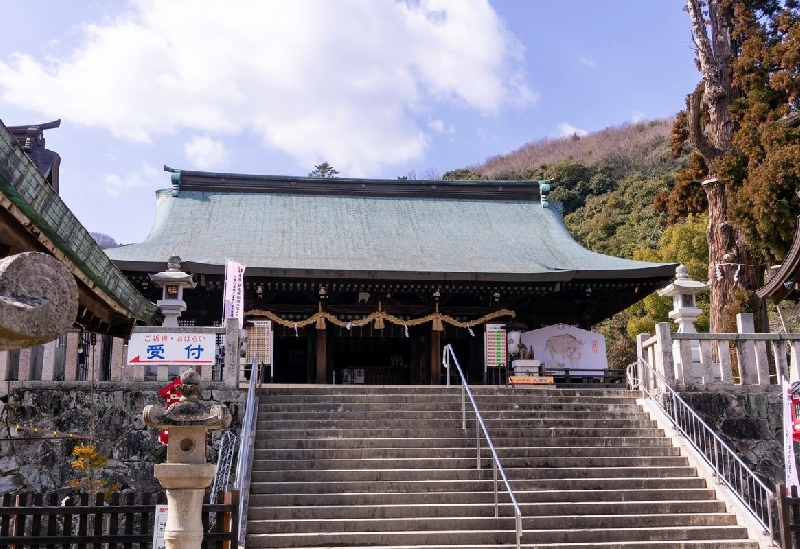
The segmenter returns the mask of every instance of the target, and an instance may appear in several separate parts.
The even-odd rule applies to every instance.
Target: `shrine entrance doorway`
[[[328,378],[337,384],[402,385],[413,383],[411,367],[413,360],[410,338],[372,337],[348,337],[330,336],[328,343]]]

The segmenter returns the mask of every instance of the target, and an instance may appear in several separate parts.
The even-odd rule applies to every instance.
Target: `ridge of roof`
[[[409,180],[405,179],[329,178],[297,176],[207,172],[176,169],[165,165],[163,170],[171,173],[172,192],[175,197],[183,190],[192,191],[234,193],[276,193],[302,195],[340,195],[374,197],[414,197],[460,199],[503,200],[524,200],[541,203],[546,207],[551,180],[516,181],[512,180]]]

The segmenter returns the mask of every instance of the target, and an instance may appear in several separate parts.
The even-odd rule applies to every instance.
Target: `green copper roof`
[[[149,323],[157,307],[137,291],[94,241],[87,231],[44,178],[21,148],[15,138],[0,121],[0,192],[4,195],[31,220],[40,231],[62,252],[96,285],[121,306],[130,313],[130,318]]]
[[[558,207],[543,205],[539,182],[471,182],[322,179],[174,171],[171,189],[157,191],[156,218],[150,234],[143,243],[105,250],[121,269],[157,271],[172,254],[180,255],[186,270],[202,273],[220,273],[227,258],[246,264],[248,275],[369,278],[420,280],[480,280],[565,281],[575,279],[616,279],[673,278],[674,264],[644,263],[594,253],[580,246],[566,230]]]

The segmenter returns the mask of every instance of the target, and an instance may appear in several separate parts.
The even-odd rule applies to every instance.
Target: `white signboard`
[[[607,368],[607,363],[605,339],[603,335],[571,326],[560,324],[526,332],[521,335],[520,352],[528,356],[533,351],[532,358],[540,361],[548,374],[568,369],[570,374],[586,376],[595,375],[601,375]]]
[[[128,356],[127,365],[155,364],[174,365],[213,365],[216,361],[215,357],[216,337],[213,333],[206,334],[200,333],[167,333],[163,332],[153,333],[133,332],[128,343]]]
[[[507,336],[504,324],[485,324],[485,358],[484,371],[486,372],[487,368],[494,368],[507,363]]]
[[[168,508],[166,504],[157,504],[155,507],[155,518],[153,532],[153,549],[166,549],[166,544],[164,539],[164,535],[166,527],[168,512]]]

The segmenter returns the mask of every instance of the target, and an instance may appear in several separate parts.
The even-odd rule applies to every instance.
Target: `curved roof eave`
[[[776,304],[787,298],[793,291],[796,291],[798,274],[800,270],[800,218],[798,218],[798,224],[792,245],[784,261],[778,270],[765,285],[758,289],[756,293],[761,299],[770,299]]]

